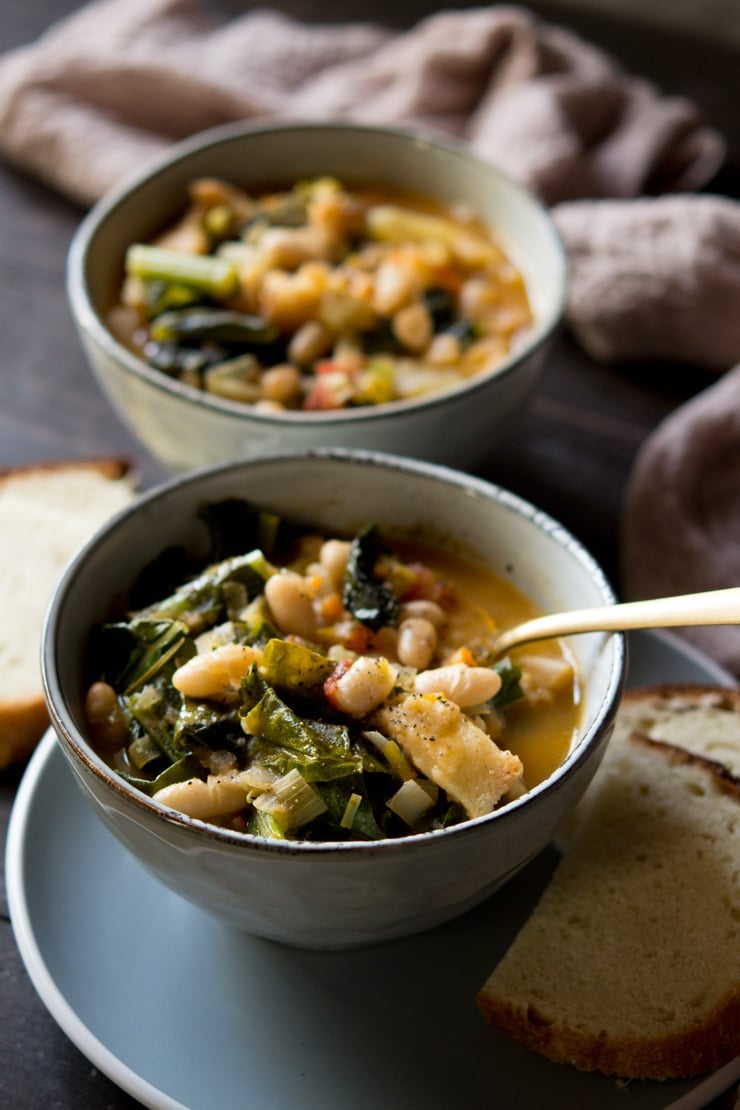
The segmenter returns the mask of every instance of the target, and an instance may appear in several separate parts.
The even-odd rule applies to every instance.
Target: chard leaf
[[[170,674],[160,673],[155,680],[123,698],[124,704],[134,720],[159,748],[171,763],[178,762],[188,749],[175,740],[175,735],[182,704],[182,695],[172,684]]]
[[[298,769],[308,781],[325,781],[357,771],[361,768],[361,758],[352,751],[349,733],[346,727],[318,721],[305,720],[286,705],[258,673],[254,664],[243,681],[241,689],[242,701],[241,717],[244,730],[255,739],[249,745],[254,759],[282,773],[294,768]]]
[[[174,728],[173,739],[175,747],[179,750],[187,750],[194,746],[204,746],[213,750],[222,748],[232,750],[243,745],[244,735],[241,727],[238,709],[227,709],[218,705],[184,698]]]
[[[382,550],[377,526],[370,525],[358,533],[352,543],[343,582],[343,604],[358,621],[375,630],[387,625],[395,626],[399,621],[400,604],[387,584],[374,574],[374,566]]]
[[[322,824],[327,824],[342,838],[358,838],[372,840],[382,839],[384,835],[377,823],[361,775],[354,775],[326,783],[319,783],[316,787],[327,806],[327,813],[320,819]],[[362,800],[353,820],[351,830],[345,829],[340,824],[350,797],[354,793],[361,794]]]
[[[243,552],[258,548],[270,555],[274,554],[280,528],[280,516],[257,509],[243,499],[231,498],[208,504],[199,512],[208,527],[211,541],[211,558],[214,563]]]
[[[123,779],[150,797],[159,790],[175,783],[186,781],[193,778],[202,777],[202,767],[189,755],[185,755],[167,767],[153,779],[138,777],[123,771],[118,772]]]
[[[101,630],[96,646],[96,653],[102,660],[101,671],[113,687],[126,695],[150,681],[177,655],[189,657],[195,652],[187,625],[180,621],[167,619],[159,620],[138,617],[127,623],[106,624]]]
[[[245,554],[228,558],[210,566],[198,576],[180,587],[171,595],[140,612],[139,617],[179,619],[185,620],[191,633],[195,635],[226,618],[228,601],[224,588],[226,584],[241,583],[246,589],[247,600],[251,600],[263,592],[265,582],[273,570],[261,550],[255,549]]]
[[[253,807],[247,828],[247,832],[251,834],[273,839],[279,839],[283,840],[287,839],[286,834],[276,817]]]
[[[490,701],[493,708],[500,711],[523,697],[520,681],[522,676],[522,670],[508,655],[492,665],[492,669],[501,677],[502,683],[499,690]]]
[[[278,638],[272,638],[264,648],[261,668],[263,676],[269,685],[285,689],[298,696],[322,696],[324,682],[334,671],[336,664],[327,657],[302,645]]]

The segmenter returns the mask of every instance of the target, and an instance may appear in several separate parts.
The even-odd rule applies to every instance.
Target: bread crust
[[[49,460],[23,465],[7,467],[0,467],[0,484],[10,480],[20,477],[53,472],[88,470],[96,470],[109,480],[117,480],[127,477],[131,478],[133,467],[130,461],[122,457],[99,457],[74,460]]]
[[[16,700],[0,699],[0,770],[14,763],[27,759],[49,725],[49,718],[41,688],[40,675],[38,694]],[[22,494],[24,480],[47,474],[74,474],[93,470],[112,482],[124,480],[133,489],[135,485],[135,476],[132,462],[122,457],[106,457],[102,457],[45,461],[13,467],[0,467],[0,490],[16,482]]]
[[[506,1001],[492,998],[481,991],[478,997],[478,1005],[486,1021],[494,1028],[557,1063],[566,1063],[584,1071],[598,1070],[608,1075],[641,1079],[689,1078],[713,1071],[732,1060],[738,1052],[738,1029],[740,1025],[740,998],[733,990],[714,1007],[698,1027],[645,1042],[637,1038],[600,1036],[562,1026],[547,1025],[535,1012],[510,1005]]]
[[[670,705],[673,711],[681,712],[680,702],[685,702],[688,710],[704,705],[735,712],[740,712],[740,688],[690,683],[664,683],[651,686],[629,689],[624,692],[622,702],[629,704],[649,703],[657,701]]]
[[[599,1070],[605,1074],[640,1079],[688,1078],[716,1070],[740,1054],[740,991],[734,972],[728,966],[726,990],[701,1015],[663,1034],[636,1036],[585,1028],[574,1028],[564,1017],[551,1020],[528,1001],[513,1001],[504,989],[498,992],[494,973],[478,992],[477,1004],[485,1020],[494,1028],[557,1063],[566,1063],[585,1071]],[[657,755],[655,774],[660,775],[662,762],[668,767],[688,767],[694,771],[693,781],[706,786],[706,805],[740,803],[740,779],[723,764],[674,744],[634,731],[624,735],[620,751],[634,745]],[[740,690],[700,685],[664,685],[627,692],[624,699],[633,704],[675,701],[677,713],[683,701],[690,709],[702,705],[740,712]],[[702,908],[697,908],[697,929],[701,925]],[[740,717],[737,728],[740,743]]]
[[[14,763],[25,760],[31,753],[49,725],[49,718],[43,695],[14,703],[7,703],[0,705],[0,771]]]

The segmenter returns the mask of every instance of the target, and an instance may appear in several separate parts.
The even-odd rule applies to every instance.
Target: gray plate
[[[297,951],[227,928],[158,884],[110,835],[86,805],[50,732],[30,762],[11,816],[7,853],[7,880],[11,917],[19,949],[35,988],[58,1024],[94,1065],[147,1107],[234,1110],[444,1110],[476,1107],[617,1110],[698,1110],[740,1076],[740,1060],[701,1081],[624,1083],[547,1062],[486,1027],[475,1006],[475,993],[525,920],[553,869],[555,853],[548,849],[485,904],[454,923],[416,937],[344,954]],[[732,677],[669,634],[637,633],[630,635],[630,686],[684,680],[734,685]]]

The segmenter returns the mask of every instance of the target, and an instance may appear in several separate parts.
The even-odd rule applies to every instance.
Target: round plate
[[[630,1110],[697,1110],[740,1077],[740,1059],[702,1080],[628,1083],[553,1064],[488,1028],[476,1009],[475,995],[531,910],[557,862],[554,851],[548,849],[485,904],[452,924],[408,939],[351,952],[325,953],[294,950],[226,927],[159,885],[105,829],[86,804],[50,731],[29,764],[12,812],[7,845],[7,881],[11,918],[20,952],[35,988],[60,1027],[97,1068],[144,1105],[159,1110],[238,1110],[249,1108],[320,1110],[448,1110],[452,1106],[473,1107],[494,1098],[497,1110],[536,1106],[565,1110],[578,1106],[623,1110],[627,1094]],[[734,680],[711,661],[667,634],[637,633],[630,636],[630,685],[684,680],[734,685]]]

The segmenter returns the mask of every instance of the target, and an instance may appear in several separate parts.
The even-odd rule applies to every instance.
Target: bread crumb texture
[[[40,669],[41,632],[46,609],[61,574],[70,558],[98,527],[131,499],[134,489],[124,477],[127,467],[115,460],[50,464],[0,473],[0,533],[3,537],[3,567],[0,576],[0,768],[27,755],[49,724],[43,698]]]
[[[725,768],[681,747],[630,730],[636,711],[627,703],[627,726],[620,720],[602,766],[563,834],[565,854],[539,904],[477,996],[481,1011],[490,1024],[553,1060],[624,1077],[663,1079],[698,1075],[717,1068],[740,1052],[740,967],[738,875],[740,871],[740,781]],[[717,713],[722,713],[721,742],[736,752],[740,742],[740,718],[733,695],[724,710],[708,699],[709,714],[692,713],[697,749],[712,750],[710,731]]]

